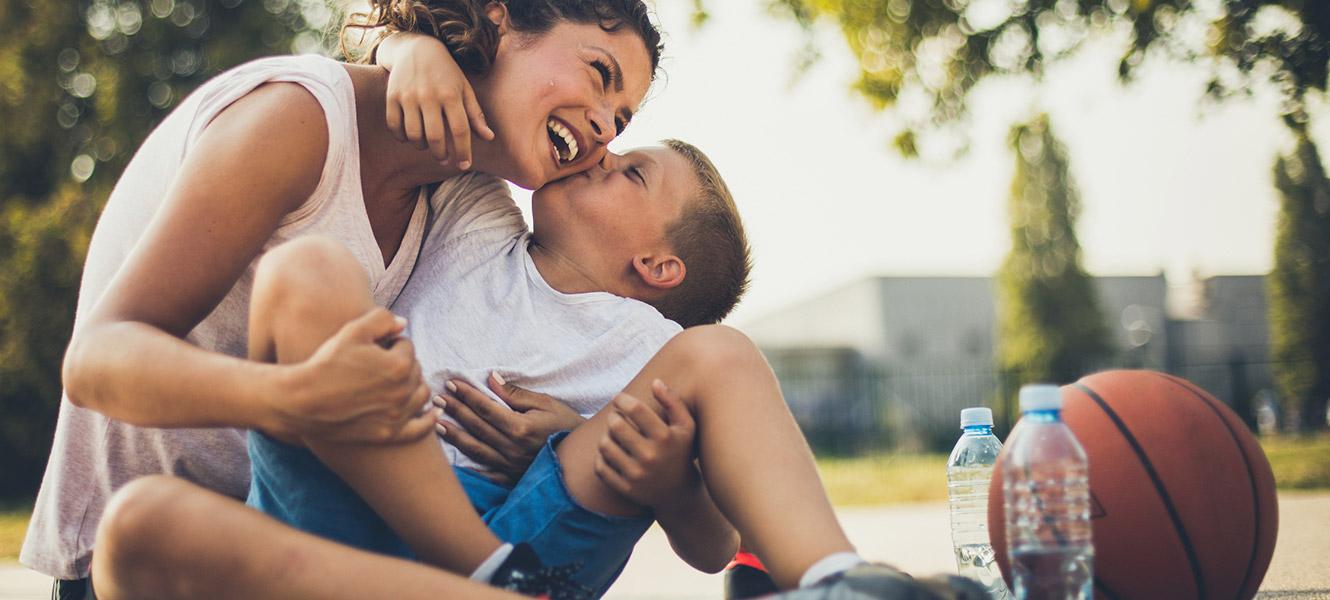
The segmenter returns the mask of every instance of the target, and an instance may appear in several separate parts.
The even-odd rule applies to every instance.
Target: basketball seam
[[[1252,546],[1243,580],[1237,592],[1237,598],[1241,598],[1250,580],[1257,554],[1260,537],[1260,501],[1255,481],[1255,475],[1245,450],[1228,421],[1205,395],[1198,393],[1193,384],[1172,376],[1164,374],[1165,378],[1188,391],[1199,399],[1218,417],[1230,434],[1247,471],[1253,502],[1253,535]]]
[[[1120,595],[1113,591],[1107,584],[1103,582],[1102,578],[1096,576],[1093,580],[1095,589],[1096,589],[1105,597],[1109,600],[1119,600]]]
[[[1095,391],[1084,384],[1077,382],[1075,386],[1090,397],[1108,416],[1131,447],[1150,479],[1174,526],[1175,530],[1190,564],[1192,571],[1198,598],[1206,598],[1204,581],[1197,556],[1176,509],[1161,480],[1144,450],[1122,420]]]

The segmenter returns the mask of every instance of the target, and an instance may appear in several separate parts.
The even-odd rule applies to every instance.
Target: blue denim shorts
[[[556,449],[568,432],[552,434],[522,478],[511,488],[495,483],[469,468],[453,468],[477,513],[500,539],[511,543],[529,542],[546,565],[581,564],[573,579],[602,595],[623,569],[634,546],[654,520],[649,516],[625,517],[601,514],[580,506],[572,497],[565,484]],[[252,467],[252,481],[248,503],[295,527],[352,546],[389,555],[414,558],[409,549],[355,492],[306,449],[286,444],[257,432],[251,432],[249,445]]]

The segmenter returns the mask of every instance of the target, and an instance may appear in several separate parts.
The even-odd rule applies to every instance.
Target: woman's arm
[[[491,469],[486,475],[501,483],[513,484],[520,479],[553,433],[575,429],[586,420],[570,407],[548,395],[527,390],[502,380],[493,372],[487,382],[488,388],[510,408],[505,408],[479,390],[460,379],[450,381],[447,394],[434,400],[435,404],[462,426],[440,420],[437,431],[440,437],[455,446],[473,460]]]
[[[392,318],[357,323],[361,330],[336,337],[321,360],[286,366],[257,363],[204,350],[184,341],[183,337],[216,307],[272,235],[281,219],[310,196],[319,180],[328,149],[328,133],[321,107],[309,93],[296,84],[267,84],[239,100],[216,117],[188,155],[151,225],[71,340],[64,364],[64,386],[72,402],[134,425],[159,427],[231,426],[261,428],[278,433],[308,433],[312,429],[341,438],[384,439],[382,423],[372,423],[374,429],[348,421],[367,412],[393,415],[403,423],[421,407],[403,405],[409,398],[372,396],[348,378],[347,350],[398,334],[402,326]],[[403,359],[384,352],[384,363]]]

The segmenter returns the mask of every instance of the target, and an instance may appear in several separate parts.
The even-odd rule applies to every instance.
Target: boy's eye
[[[629,174],[637,179],[639,183],[645,185],[645,180],[643,175],[639,168],[635,167],[630,167],[628,170]]]

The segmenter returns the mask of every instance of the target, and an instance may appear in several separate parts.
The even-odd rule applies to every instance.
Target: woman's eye
[[[616,135],[621,134],[625,129],[627,125],[626,121],[620,118],[616,118],[615,121]]]
[[[603,88],[608,89],[611,79],[611,73],[607,64],[599,60],[595,60],[592,64],[594,68],[598,71],[601,77]]]

